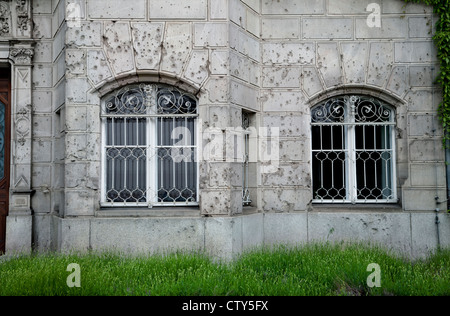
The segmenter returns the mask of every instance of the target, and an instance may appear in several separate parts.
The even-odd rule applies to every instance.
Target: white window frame
[[[198,100],[194,96],[180,90],[175,87],[161,84],[141,84],[139,85],[130,85],[117,90],[102,99],[101,122],[102,141],[101,146],[101,198],[100,203],[101,207],[142,207],[151,208],[161,206],[177,207],[188,206],[199,206],[199,201],[199,151]],[[129,117],[146,118],[146,142],[145,147],[147,152],[146,159],[146,202],[119,202],[107,201],[107,157],[106,153],[107,135],[107,120],[113,117],[124,118]],[[193,195],[194,201],[176,202],[158,202],[158,178],[160,170],[158,170],[158,155],[157,148],[172,148],[177,146],[158,146],[157,135],[157,120],[164,118],[178,118],[180,117],[193,119],[194,131],[193,140],[195,144],[187,145],[186,138],[184,146],[179,146],[185,148],[192,148],[194,155],[194,162],[196,167],[195,180],[195,194]],[[141,89],[146,90],[149,96],[146,107],[146,113],[137,115],[130,114],[126,115],[113,115],[106,113],[106,102],[113,97],[122,93],[126,89],[132,88]],[[162,88],[175,91],[194,99],[196,103],[196,108],[195,113],[185,114],[161,114],[157,113],[157,92],[158,88]]]
[[[323,117],[323,121],[314,122],[314,116],[312,114],[311,127],[334,126],[342,127],[342,136],[343,148],[335,150],[333,148],[324,150],[322,144],[323,139],[321,128],[320,149],[314,149],[316,147],[314,136],[311,134],[311,163],[312,181],[314,181],[313,159],[317,153],[326,152],[344,153],[345,156],[343,176],[345,180],[345,197],[339,198],[328,198],[320,197],[314,190],[314,182],[312,185],[313,203],[349,203],[353,204],[376,203],[398,203],[397,190],[396,149],[395,128],[396,124],[395,119],[395,108],[380,100],[369,96],[359,95],[351,95],[347,96],[340,96],[335,98],[331,98],[313,107],[312,112],[320,106],[324,107],[331,100],[340,98],[345,104],[341,110],[346,114],[342,115],[343,121],[332,121],[337,118],[325,119],[326,115],[334,116],[331,109],[328,114],[320,112]],[[356,130],[357,126],[383,126],[389,130],[389,140],[390,148],[386,149],[367,149],[368,152],[390,152],[389,165],[390,173],[386,176],[391,185],[390,189],[391,193],[387,198],[378,198],[374,199],[366,198],[358,198],[357,175],[357,159]],[[389,111],[389,117],[388,121],[378,122],[365,122],[361,120],[355,122],[355,102],[360,98],[366,98],[380,103],[385,109]],[[366,141],[364,138],[364,150],[359,149],[360,152],[365,151]],[[335,178],[334,168],[331,177]],[[323,170],[319,176],[324,177]],[[331,127],[331,140],[333,137]],[[364,169],[367,167],[364,162]],[[364,179],[366,178],[366,174],[364,174]]]

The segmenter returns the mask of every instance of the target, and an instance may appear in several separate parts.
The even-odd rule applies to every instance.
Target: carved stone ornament
[[[25,108],[21,108],[17,113],[15,122],[17,139],[16,140],[22,147],[25,143],[26,141],[25,139],[30,133],[30,117],[29,113],[30,111]],[[31,104],[27,107],[31,108]]]
[[[28,26],[29,16],[28,11],[27,0],[16,0],[17,23],[18,30],[26,31],[28,30]]]
[[[32,58],[34,54],[34,50],[31,48],[14,48],[10,50],[10,56],[12,57],[16,64],[27,65],[31,64]]]
[[[8,2],[6,1],[0,1],[0,36],[7,35],[11,34],[10,33],[10,20],[11,16]]]

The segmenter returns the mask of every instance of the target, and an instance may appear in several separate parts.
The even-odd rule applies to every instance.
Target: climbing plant
[[[444,131],[444,136],[443,143],[446,148],[450,143],[450,0],[403,0],[406,2],[422,3],[428,5],[432,5],[434,13],[438,15],[439,19],[436,25],[435,34],[433,38],[437,47],[437,56],[440,62],[440,72],[437,81],[442,87],[443,99],[438,108],[438,115]]]

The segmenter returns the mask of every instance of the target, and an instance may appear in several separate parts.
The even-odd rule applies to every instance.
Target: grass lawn
[[[142,257],[133,257],[110,253],[75,255],[47,254],[24,256],[0,260],[0,295],[91,296],[95,295],[104,296],[130,295],[136,296],[305,296],[368,295],[412,295],[427,296],[450,295],[450,249],[435,254],[426,260],[412,261],[391,255],[379,248],[359,245],[335,244],[323,244],[298,247],[281,247],[255,250],[245,254],[232,262],[215,262],[204,255],[180,253]],[[367,268],[373,262],[379,266],[381,287],[369,287],[367,282],[368,278],[372,280],[374,270]],[[66,270],[71,262],[79,265],[80,287],[69,287],[66,280],[75,281],[74,274],[77,270]]]

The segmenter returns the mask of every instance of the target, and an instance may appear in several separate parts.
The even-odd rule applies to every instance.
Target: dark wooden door
[[[6,222],[6,218],[8,214],[9,206],[9,201],[10,161],[10,102],[11,98],[10,81],[9,79],[0,78],[0,255],[5,252]]]

